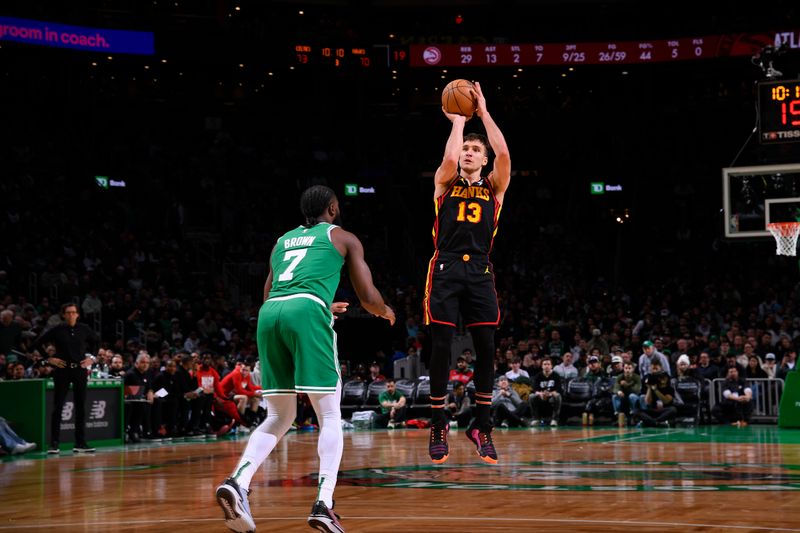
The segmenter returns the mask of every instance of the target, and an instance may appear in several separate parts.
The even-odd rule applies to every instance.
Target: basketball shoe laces
[[[449,452],[449,448],[447,440],[447,435],[449,431],[449,424],[443,424],[441,425],[434,425],[431,429],[431,437],[429,445],[429,452],[431,459],[435,462],[443,462],[448,456]]]

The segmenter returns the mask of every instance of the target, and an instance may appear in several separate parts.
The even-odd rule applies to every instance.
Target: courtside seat
[[[681,380],[673,380],[673,386],[675,389],[677,397],[674,403],[677,409],[677,414],[675,422],[682,425],[695,426],[701,422],[701,406],[702,402],[701,398],[702,388],[700,381],[693,379],[685,379]]]
[[[363,408],[370,409],[379,408],[380,404],[378,400],[379,396],[387,389],[387,384],[385,380],[371,382],[367,387]]]
[[[400,379],[396,381],[396,386],[397,390],[401,392],[405,396],[406,400],[406,405],[409,406],[413,405],[416,388],[416,383],[414,380],[406,379]]]
[[[430,396],[430,381],[426,378],[418,378],[417,381],[416,390],[414,398],[414,407],[430,407],[431,403]]]
[[[355,410],[360,409],[365,402],[367,387],[366,383],[362,381],[351,380],[343,384],[341,404],[342,410]]]
[[[581,414],[585,411],[588,401],[592,398],[593,392],[593,388],[591,384],[583,378],[573,378],[567,382],[563,396],[561,412],[561,422],[567,422],[570,417]]]

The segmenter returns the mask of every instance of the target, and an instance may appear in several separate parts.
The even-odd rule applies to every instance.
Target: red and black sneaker
[[[475,426],[470,425],[466,432],[467,438],[476,446],[478,454],[483,461],[490,464],[497,464],[498,460],[497,453],[492,440],[491,432],[491,428],[487,431],[482,430]]]
[[[429,454],[431,459],[434,464],[442,464],[449,458],[449,447],[447,439],[449,428],[449,424],[443,423],[445,424],[433,424],[431,427],[431,433],[429,445]]]

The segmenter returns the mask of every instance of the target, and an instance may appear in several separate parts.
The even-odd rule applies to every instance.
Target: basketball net
[[[800,222],[783,222],[781,223],[771,223],[767,225],[767,228],[774,237],[776,241],[776,255],[797,256],[797,243],[800,232]]]

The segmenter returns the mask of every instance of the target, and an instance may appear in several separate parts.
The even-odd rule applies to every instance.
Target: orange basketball
[[[476,109],[476,103],[470,91],[474,86],[471,81],[463,79],[455,79],[447,84],[443,90],[442,95],[442,105],[445,111],[452,114],[457,114],[469,117],[473,115]]]

